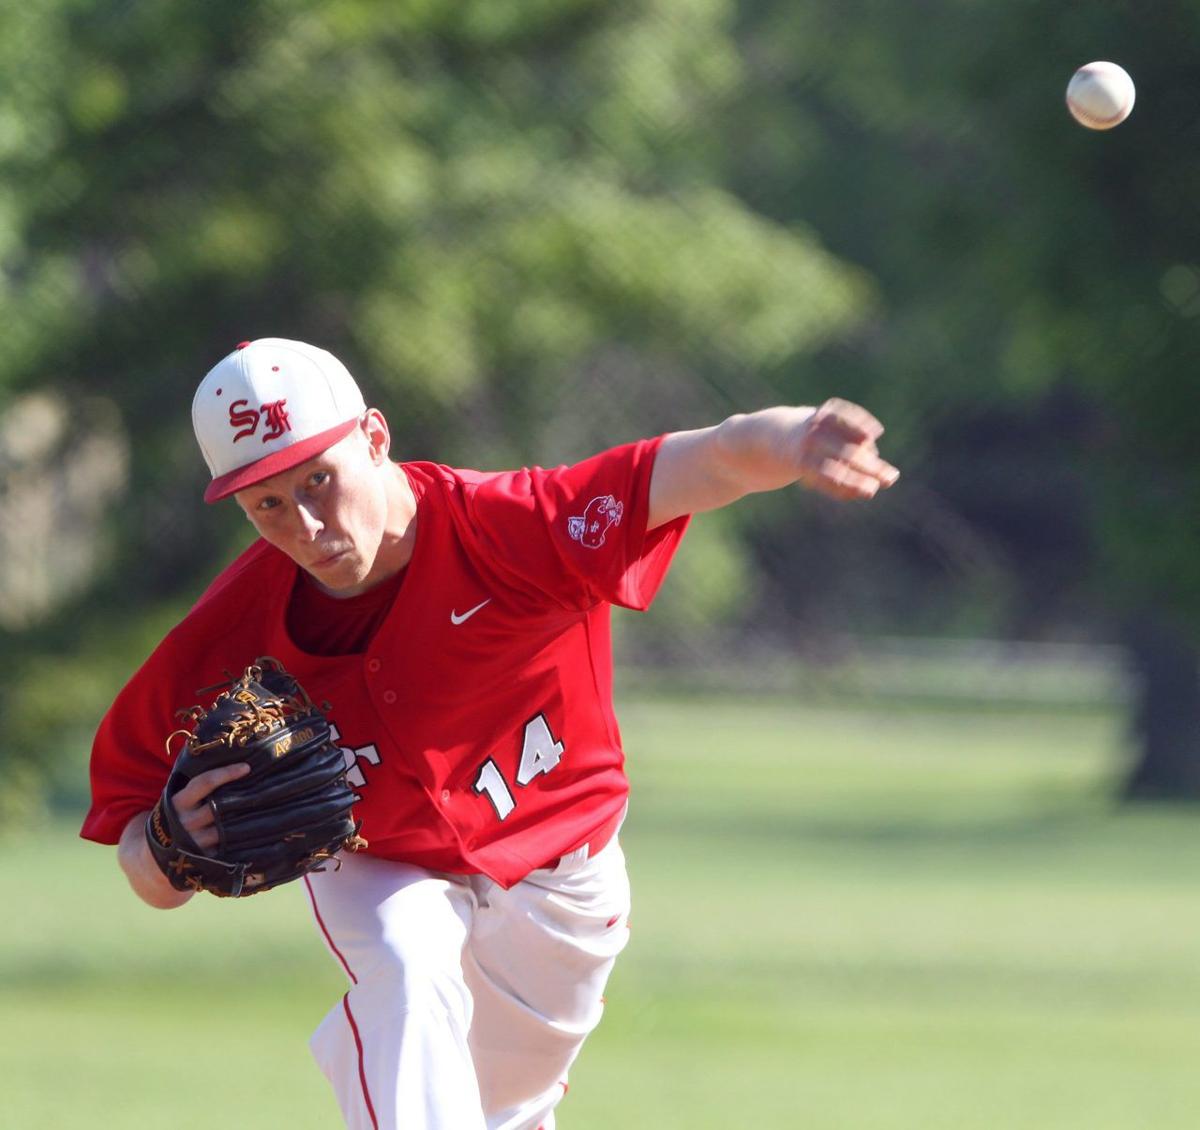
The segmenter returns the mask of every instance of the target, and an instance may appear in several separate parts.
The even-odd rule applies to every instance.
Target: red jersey
[[[610,604],[644,611],[656,594],[687,524],[686,516],[647,532],[649,483],[660,438],[619,447],[572,466],[486,474],[427,463],[402,464],[417,501],[414,553],[390,610],[363,653],[319,657],[301,650],[287,632],[286,613],[298,566],[267,542],[257,541],[221,574],[122,690],[98,729],[91,764],[93,802],[80,834],[113,845],[130,818],[154,805],[173,763],[164,741],[179,726],[174,712],[198,701],[198,688],[216,684],[262,655],[277,657],[317,702],[325,702],[360,801],[355,810],[371,853],[441,871],[483,873],[505,886],[609,830],[620,819],[628,789],[612,695]]]

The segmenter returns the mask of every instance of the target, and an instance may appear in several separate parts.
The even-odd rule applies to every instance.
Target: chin
[[[340,560],[325,569],[309,570],[311,576],[324,588],[335,593],[351,595],[347,590],[361,588],[366,580],[367,570],[362,567],[362,563],[356,560]]]

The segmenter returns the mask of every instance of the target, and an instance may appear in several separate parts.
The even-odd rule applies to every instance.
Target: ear
[[[390,433],[386,420],[378,409],[370,408],[364,415],[360,423],[368,442],[371,461],[377,465],[382,465],[388,461],[390,449]]]

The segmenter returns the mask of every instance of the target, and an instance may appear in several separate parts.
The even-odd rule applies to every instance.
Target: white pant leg
[[[410,866],[367,856],[345,856],[340,870],[311,874],[307,879],[314,915],[328,945],[353,982],[351,989],[323,1020],[310,1042],[314,1056],[333,1086],[349,1130],[484,1130],[485,1126],[468,1041],[473,1006],[462,976],[461,953],[475,913],[475,895],[467,883]]]
[[[616,958],[628,941],[629,886],[623,853],[615,838],[593,858],[580,862],[577,869],[538,870],[507,891],[483,879],[474,880],[479,905],[463,957],[465,978],[475,1004],[470,1040],[488,1130],[550,1130],[554,1125],[553,1110],[566,1091],[567,1071],[601,1017],[603,990]]]

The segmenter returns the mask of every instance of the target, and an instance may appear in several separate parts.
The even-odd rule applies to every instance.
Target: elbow
[[[707,471],[716,480],[724,484],[733,483],[740,479],[745,456],[745,428],[746,414],[735,414],[726,418],[712,429],[709,457],[707,461]]]
[[[726,418],[713,429],[712,434],[714,461],[723,466],[736,466],[742,449],[747,414],[739,413]]]
[[[727,418],[715,427],[712,433],[711,455],[706,468],[714,492],[720,499],[720,504],[724,505],[764,488],[765,470],[760,429],[754,417],[749,414],[736,414]]]

